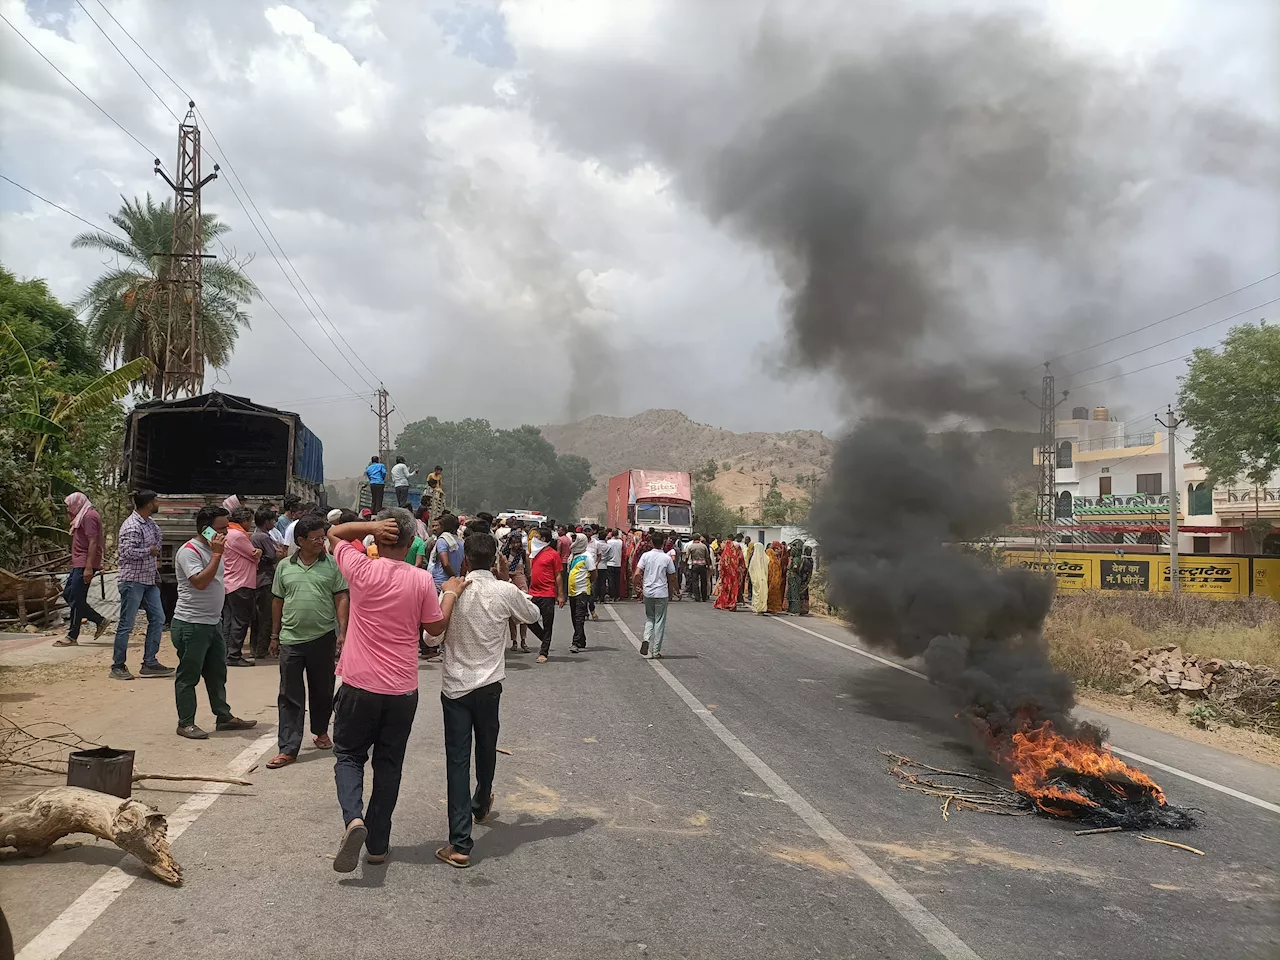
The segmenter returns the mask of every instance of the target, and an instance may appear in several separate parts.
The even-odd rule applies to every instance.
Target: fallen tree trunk
[[[159,812],[136,800],[120,798],[84,788],[62,786],[48,789],[8,806],[0,807],[0,846],[14,847],[24,856],[39,856],[47,852],[58,839],[74,833],[87,833],[112,842],[141,861],[151,873],[170,884],[180,885],[182,881],[181,869],[170,852],[167,836],[167,820]]]

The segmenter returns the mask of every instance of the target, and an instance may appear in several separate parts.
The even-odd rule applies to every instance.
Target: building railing
[[[1116,437],[1083,440],[1075,443],[1075,449],[1080,452],[1150,446],[1156,444],[1156,434],[1151,432],[1136,434],[1128,434]]]
[[[1094,497],[1078,496],[1072,498],[1072,508],[1074,513],[1134,513],[1167,512],[1170,502],[1169,493],[1155,494],[1140,493],[1128,495],[1111,495]]]
[[[1235,488],[1225,491],[1214,489],[1214,500],[1218,502],[1252,504],[1256,501],[1264,503],[1280,501],[1280,488]]]

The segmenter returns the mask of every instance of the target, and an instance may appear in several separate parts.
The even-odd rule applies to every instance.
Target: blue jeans
[[[68,606],[69,620],[68,637],[73,640],[78,639],[82,619],[87,619],[96,625],[101,625],[105,618],[91,606],[88,599],[89,585],[84,580],[84,567],[74,567],[71,571],[65,584],[62,596]]]
[[[121,609],[114,643],[113,666],[126,666],[128,640],[133,628],[139,607],[144,607],[147,615],[147,627],[142,665],[156,666],[164,620],[164,614],[158,585],[129,581],[119,581],[118,586]]]

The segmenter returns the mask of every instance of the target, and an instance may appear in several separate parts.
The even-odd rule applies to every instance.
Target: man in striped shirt
[[[158,507],[156,492],[142,489],[132,494],[134,510],[121,526],[118,539],[118,586],[120,601],[120,614],[115,637],[111,678],[121,680],[135,679],[126,664],[128,642],[139,608],[146,609],[147,627],[140,676],[145,678],[174,676],[175,670],[162,664],[157,659],[165,617],[159,592],[157,570],[162,538],[160,527],[152,518]]]

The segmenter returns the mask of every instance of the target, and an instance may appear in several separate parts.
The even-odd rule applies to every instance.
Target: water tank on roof
[[[1107,421],[1110,419],[1109,414],[1109,409],[1104,406],[1097,406],[1093,408],[1092,419],[1095,421]]]
[[[1085,420],[1089,419],[1089,408],[1077,406],[1072,409],[1072,420]]]

